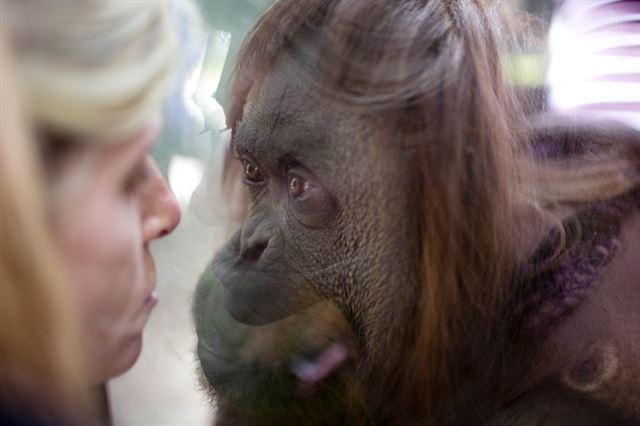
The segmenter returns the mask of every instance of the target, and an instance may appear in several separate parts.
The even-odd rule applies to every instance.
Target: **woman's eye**
[[[244,182],[251,184],[258,184],[263,182],[264,178],[260,170],[255,164],[250,161],[244,161]]]
[[[139,165],[126,181],[124,189],[127,194],[132,194],[136,192],[140,187],[146,181],[149,176],[149,172],[146,166],[146,163],[142,163],[144,164]]]
[[[295,174],[289,174],[288,179],[288,185],[289,193],[293,198],[298,199],[303,197],[309,193],[313,189],[313,185],[303,177]]]

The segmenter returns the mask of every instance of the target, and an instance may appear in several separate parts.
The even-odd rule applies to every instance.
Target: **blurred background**
[[[227,91],[236,56],[244,37],[272,0],[199,0],[199,5],[207,25],[204,39],[190,41],[187,54],[193,67],[187,73],[186,83],[177,88],[166,108],[166,128],[154,151],[154,155],[183,209],[183,220],[175,232],[152,247],[157,263],[160,303],[153,313],[145,333],[145,345],[140,359],[133,369],[109,383],[109,397],[115,425],[206,425],[212,423],[216,411],[200,390],[197,377],[198,363],[194,353],[196,340],[190,312],[192,295],[199,275],[215,251],[232,231],[223,213],[223,199],[216,195],[228,136],[225,127],[223,107],[227,102]],[[639,2],[602,0],[520,0],[512,2],[516,7],[529,13],[531,17],[521,27],[523,40],[527,40],[522,49],[506,58],[507,77],[533,102],[528,103],[531,114],[546,109],[573,110],[582,108],[587,111],[613,115],[640,129],[638,85],[640,78],[640,17],[624,11],[628,25],[620,30],[620,10],[601,8],[607,5]],[[630,78],[614,79],[622,99],[617,97],[610,80],[601,80],[598,73],[607,75],[618,72]],[[610,36],[608,43],[593,44],[584,37],[596,37],[601,28]],[[617,58],[613,69],[593,66],[606,63],[609,56]],[[588,98],[585,94],[597,96],[600,91],[608,93],[610,97]],[[620,42],[631,50],[613,50]]]

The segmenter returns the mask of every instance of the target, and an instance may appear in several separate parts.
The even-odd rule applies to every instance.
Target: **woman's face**
[[[138,133],[116,143],[88,142],[69,155],[56,176],[54,202],[55,230],[64,256],[80,297],[81,311],[93,379],[97,382],[113,377],[129,369],[139,356],[142,346],[142,331],[152,309],[157,303],[155,265],[149,249],[150,242],[169,233],[178,225],[180,217],[179,206],[148,152],[160,126],[155,121]]]

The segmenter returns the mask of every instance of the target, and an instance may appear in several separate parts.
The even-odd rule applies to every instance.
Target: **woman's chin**
[[[117,351],[113,351],[110,356],[102,357],[100,361],[101,367],[94,368],[93,378],[92,382],[97,383],[101,383],[117,377],[125,373],[132,368],[138,359],[141,353],[143,344],[142,341],[142,333],[127,341],[126,345],[121,345]]]

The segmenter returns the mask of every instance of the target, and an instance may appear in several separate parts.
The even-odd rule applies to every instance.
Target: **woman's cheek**
[[[126,204],[116,204],[95,200],[91,210],[80,216],[80,223],[75,224],[76,230],[81,231],[75,235],[70,248],[68,257],[72,258],[72,273],[79,287],[88,321],[103,329],[96,330],[98,335],[104,337],[110,333],[109,328],[113,328],[113,332],[118,333],[125,325],[120,323],[129,321],[127,311],[135,298],[135,290],[140,283],[141,246],[138,228],[136,224],[137,215],[135,210]]]
[[[103,289],[106,298],[111,299],[113,303],[112,310],[124,312],[137,298],[136,292],[140,292],[144,281],[142,247],[137,214],[125,214],[119,215],[114,213],[112,220],[120,216],[120,220],[112,221],[110,229],[104,236],[104,258],[103,273],[107,273],[112,279],[107,288]]]

